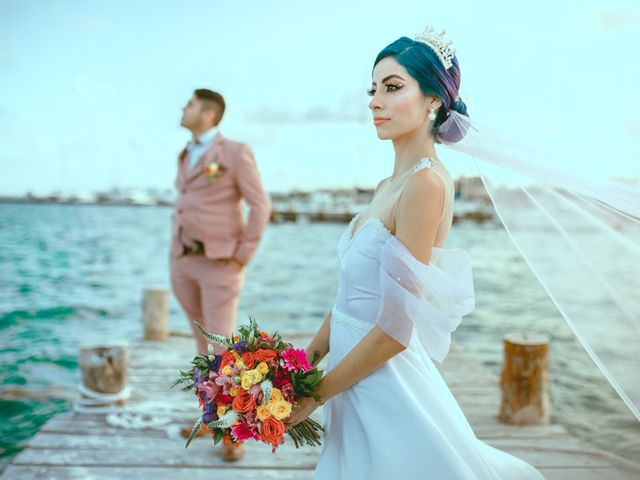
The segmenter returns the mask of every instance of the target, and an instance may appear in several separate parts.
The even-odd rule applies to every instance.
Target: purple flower
[[[221,361],[222,356],[221,354],[217,354],[214,356],[214,360],[210,361],[210,369],[215,372],[217,372]]]
[[[239,341],[233,344],[233,349],[238,353],[243,353],[246,349],[247,344],[246,340],[242,339],[244,340],[239,340]]]
[[[193,373],[194,385],[195,388],[198,388],[201,382],[207,379],[204,377],[201,373],[198,368],[195,368]]]
[[[205,411],[202,417],[202,420],[205,424],[218,419],[218,414],[217,416],[215,402],[211,401],[205,403]]]

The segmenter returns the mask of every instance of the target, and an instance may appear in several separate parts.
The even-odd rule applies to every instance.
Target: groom
[[[254,253],[270,216],[271,202],[262,185],[250,146],[224,138],[217,128],[225,112],[225,102],[220,94],[207,89],[197,89],[184,108],[180,124],[191,132],[192,138],[179,156],[176,183],[178,193],[173,218],[173,230],[171,250],[171,279],[173,291],[186,314],[193,329],[199,353],[207,353],[208,340],[194,327],[193,322],[197,322],[210,332],[230,337],[235,326],[236,309],[246,266]],[[238,460],[243,454],[242,447],[232,448],[228,439],[224,440],[221,453],[224,460]],[[250,209],[246,225],[243,220],[243,199]],[[224,348],[214,344],[215,353],[220,353]]]

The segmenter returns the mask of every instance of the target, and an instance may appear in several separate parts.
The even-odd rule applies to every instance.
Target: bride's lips
[[[373,120],[374,125],[377,126],[378,126],[388,121],[389,119],[390,118],[376,117]]]

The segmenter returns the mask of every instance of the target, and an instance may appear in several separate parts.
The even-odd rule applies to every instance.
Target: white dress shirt
[[[215,140],[219,129],[215,126],[204,132],[197,138],[197,143],[193,138],[186,146],[188,152],[190,169],[192,169],[204,152],[209,149]]]

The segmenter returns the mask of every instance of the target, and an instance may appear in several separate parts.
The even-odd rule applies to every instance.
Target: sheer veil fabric
[[[640,420],[640,384],[636,374],[640,369],[640,296],[638,292],[640,273],[640,186],[606,178],[592,178],[581,172],[568,169],[562,159],[551,159],[506,139],[470,118],[452,111],[439,131],[454,129],[465,134],[461,141],[452,144],[436,137],[445,148],[472,156],[497,213],[510,237],[584,348],[635,416]]]

